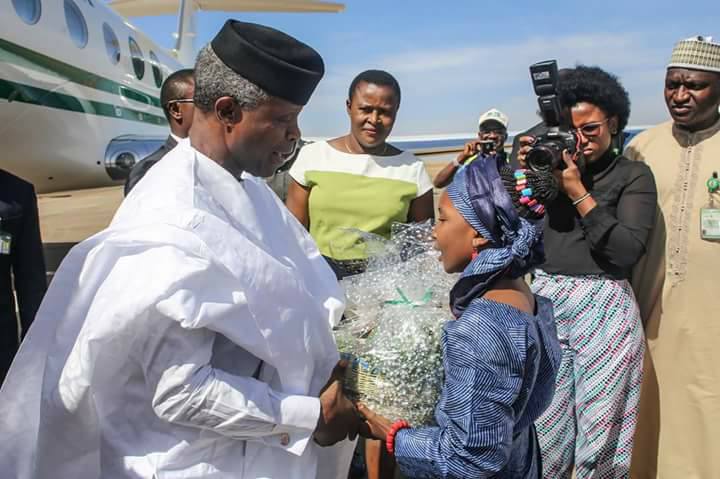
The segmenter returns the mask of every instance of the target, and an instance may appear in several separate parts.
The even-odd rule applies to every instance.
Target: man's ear
[[[175,102],[168,104],[168,111],[170,116],[177,121],[180,121],[182,118],[182,114],[180,108],[179,103]]]
[[[350,114],[352,102],[351,103],[351,99],[347,99],[346,102],[346,110],[348,114]]]
[[[220,97],[215,103],[215,110],[218,120],[226,126],[230,126],[242,120],[242,110],[238,108],[235,100],[231,97]]]

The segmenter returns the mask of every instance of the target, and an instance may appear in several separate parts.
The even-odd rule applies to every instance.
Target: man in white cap
[[[259,25],[229,20],[210,44],[200,51],[195,68],[194,118],[189,140],[181,142],[147,173],[122,204],[109,227],[71,250],[58,272],[0,393],[0,476],[13,479],[128,478],[138,479],[261,478],[296,479],[346,477],[353,445],[344,440],[360,422],[353,405],[343,396],[338,352],[330,329],[344,309],[342,294],[332,272],[303,226],[288,212],[261,178],[272,174],[290,154],[300,135],[296,119],[324,74],[323,60],[315,50],[282,32]],[[321,448],[342,441],[336,448]]]
[[[633,456],[632,478],[720,478],[720,355],[720,320],[717,313],[720,260],[720,124],[720,45],[705,37],[696,37],[678,42],[674,49],[665,76],[665,100],[672,120],[645,131],[633,139],[626,149],[626,157],[649,163],[654,173],[658,191],[659,211],[654,232],[645,257],[633,272],[633,284],[645,324],[648,345],[638,427]]]
[[[505,163],[507,159],[504,149],[504,145],[508,135],[507,130],[509,123],[508,116],[496,109],[490,109],[481,115],[478,122],[478,139],[470,141],[452,162],[438,172],[433,180],[433,185],[437,188],[443,188],[450,184],[456,172],[463,166],[471,162],[481,154],[495,154],[501,162]]]

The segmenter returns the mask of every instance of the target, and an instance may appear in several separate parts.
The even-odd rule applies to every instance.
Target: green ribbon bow
[[[392,300],[388,300],[383,304],[394,305],[406,305],[411,307],[415,307],[427,305],[431,300],[433,295],[432,290],[428,289],[426,291],[422,298],[418,301],[411,301],[404,293],[400,287],[396,287],[396,291],[399,295],[401,299]]]

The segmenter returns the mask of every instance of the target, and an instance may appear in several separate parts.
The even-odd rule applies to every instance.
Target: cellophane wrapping
[[[443,384],[443,370],[441,348],[443,324],[452,317],[448,305],[449,292],[456,278],[445,273],[432,246],[430,222],[406,225],[400,224],[393,225],[390,241],[374,235],[358,233],[364,243],[367,260],[367,272],[346,278],[342,281],[347,297],[347,307],[344,320],[335,328],[336,342],[343,357],[350,361],[344,384],[346,392],[350,397],[361,401],[377,413],[391,420],[404,419],[415,425],[433,424],[434,410]]]

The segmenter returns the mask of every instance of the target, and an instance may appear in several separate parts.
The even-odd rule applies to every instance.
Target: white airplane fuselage
[[[100,0],[6,0],[0,4],[0,167],[33,183],[38,193],[97,187],[122,183],[131,166],[158,148],[170,132],[160,105],[160,86],[169,73],[184,67],[175,57],[148,38]],[[420,154],[462,150],[465,142],[476,137],[474,133],[390,139],[397,146]],[[193,11],[179,7],[179,17],[186,25],[178,30],[190,39],[194,38],[194,10],[198,5],[191,0],[139,0],[122,2],[129,14],[159,13],[150,10],[161,8],[160,13],[169,13],[177,4],[192,5]],[[294,0],[290,2],[267,0],[263,4],[267,10],[282,9],[342,9],[342,4]],[[80,16],[85,24],[86,44],[78,47],[78,21],[68,22],[68,11]],[[217,6],[250,9],[259,8],[256,2],[235,1]],[[131,53],[131,38],[142,54],[142,60],[133,60]],[[116,40],[116,49],[108,49],[108,30]],[[188,58],[194,50],[178,45],[178,51]],[[646,127],[627,127],[626,133],[634,135]],[[28,5],[39,7],[32,16]],[[138,75],[137,66],[143,66],[144,74]],[[204,2],[204,8],[211,8],[210,2]]]
[[[134,161],[151,152],[168,134],[168,125],[160,106],[159,87],[168,74],[182,67],[178,61],[98,0],[46,0],[41,2],[41,11],[36,23],[30,24],[19,15],[15,4],[32,2],[3,2],[0,8],[0,167],[33,183],[38,193],[118,184],[121,180],[112,178],[108,160],[113,141],[120,141],[129,146]],[[68,11],[80,12],[86,24],[87,42],[81,49],[83,28],[73,41],[66,17]],[[141,80],[136,73],[130,51],[130,37],[142,52],[144,71]],[[116,47],[108,48],[106,34],[110,29],[117,39]],[[118,49],[119,57],[111,51]]]

